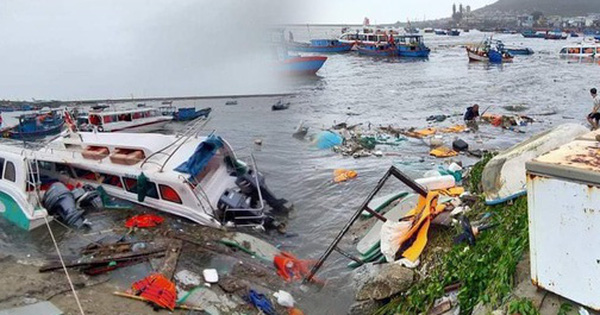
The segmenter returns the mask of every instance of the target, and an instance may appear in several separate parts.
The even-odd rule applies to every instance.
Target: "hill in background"
[[[529,14],[535,11],[539,11],[543,13],[547,16],[553,15],[568,16],[586,16],[593,13],[600,13],[600,0],[499,0],[497,2],[482,8],[475,11],[477,13],[488,13],[496,11]]]

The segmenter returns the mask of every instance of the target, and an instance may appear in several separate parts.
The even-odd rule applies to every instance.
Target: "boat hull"
[[[302,56],[298,57],[294,57],[284,60],[282,65],[282,69],[284,73],[292,75],[315,75],[321,68],[327,59],[327,57],[321,56]]]
[[[509,54],[514,55],[530,55],[534,54],[533,50],[532,50],[528,48],[523,48],[525,49],[508,49],[506,50]]]
[[[165,125],[172,121],[172,118],[165,116],[159,116],[154,120],[133,125],[123,125],[107,126],[100,130],[97,131],[104,132],[122,132],[143,133],[157,131],[163,129]]]
[[[399,49],[398,51],[398,55],[402,57],[424,58],[428,57],[430,53],[430,49],[409,50],[407,50]]]
[[[288,49],[294,51],[302,52],[321,53],[342,53],[351,51],[355,43],[340,43],[339,45],[327,46],[313,46],[309,44],[295,43],[288,45]]]
[[[478,62],[490,62],[490,58],[487,54],[483,55],[481,55],[472,50],[468,48],[466,48],[468,55],[469,61]],[[513,60],[513,57],[506,57],[502,58],[501,62],[509,62]]]
[[[208,117],[212,110],[211,108],[207,108],[196,111],[195,111],[193,115],[183,115],[179,112],[174,113],[173,118],[173,120],[178,121],[188,121],[193,120],[200,117],[208,118]]]
[[[397,50],[393,48],[389,48],[384,50],[377,50],[367,49],[359,46],[358,49],[358,53],[361,55],[369,56],[382,57],[393,57],[398,55],[398,54]]]
[[[60,124],[56,126],[49,129],[36,131],[32,132],[19,132],[17,129],[8,131],[8,137],[12,139],[25,140],[37,139],[45,137],[50,135],[54,135],[60,133],[65,122],[61,122]]]

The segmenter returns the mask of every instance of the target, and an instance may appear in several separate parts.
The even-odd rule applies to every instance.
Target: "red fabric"
[[[135,294],[161,307],[166,308],[172,311],[174,310],[177,296],[176,291],[175,284],[161,274],[153,274],[133,284],[132,288]]]
[[[164,220],[162,217],[150,214],[145,214],[141,215],[138,215],[131,218],[126,221],[125,226],[129,228],[137,227],[139,228],[143,228],[154,227],[162,223]]]

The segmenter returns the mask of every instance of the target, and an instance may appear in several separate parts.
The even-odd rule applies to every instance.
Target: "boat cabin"
[[[592,43],[582,43],[578,45],[566,46],[561,49],[560,54],[562,56],[587,57],[592,57],[592,58],[596,57],[599,52],[600,54],[600,44]]]

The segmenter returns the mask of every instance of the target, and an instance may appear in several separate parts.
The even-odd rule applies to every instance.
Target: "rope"
[[[82,307],[77,294],[74,286],[72,282],[65,264],[57,243],[48,221],[47,214],[44,218],[47,227],[55,248],[59,258],[64,271],[69,284],[72,291],[81,315],[85,315],[85,313]]]

